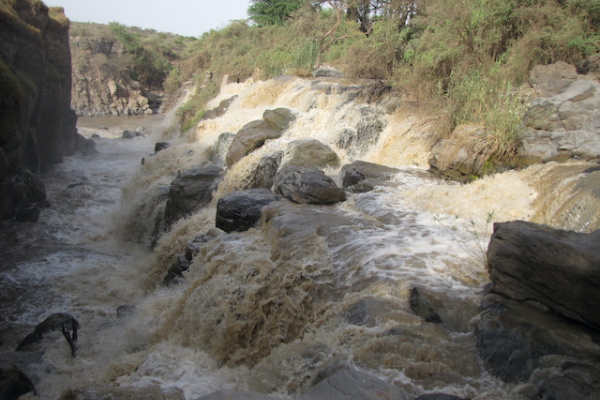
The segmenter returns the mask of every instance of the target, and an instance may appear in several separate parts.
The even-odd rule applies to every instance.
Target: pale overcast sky
[[[125,25],[154,29],[158,31],[175,33],[187,36],[200,36],[209,30],[222,28],[234,20],[246,19],[250,0],[43,0],[46,5],[64,7],[66,16],[72,21],[101,23],[118,22]]]

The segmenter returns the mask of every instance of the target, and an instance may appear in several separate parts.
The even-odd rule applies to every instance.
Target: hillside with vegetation
[[[224,76],[230,81],[243,81],[249,78],[266,79],[282,75],[309,77],[317,66],[326,65],[339,69],[348,80],[368,79],[377,80],[400,97],[403,105],[422,113],[436,116],[438,135],[447,138],[460,124],[486,127],[479,139],[492,155],[487,169],[516,165],[514,158],[524,133],[523,117],[530,105],[530,72],[537,65],[547,65],[561,61],[577,67],[579,73],[598,71],[600,44],[600,0],[465,0],[458,2],[429,0],[253,0],[248,11],[249,19],[232,23],[223,29],[206,32],[199,39],[128,27],[115,23],[107,25],[73,23],[70,31],[74,74],[73,107],[79,115],[123,115],[156,113],[164,110],[165,100],[174,96],[185,82],[192,82],[197,89],[187,103],[177,111],[184,131],[191,128],[204,116],[206,103],[218,93]]]
[[[165,89],[174,90],[165,81],[171,70],[177,67],[182,59],[186,58],[185,49],[196,39],[134,27],[128,27],[115,22],[105,25],[101,24],[72,22],[70,31],[73,71],[73,107],[79,116],[108,115],[126,115],[149,114],[161,112],[165,96]]]
[[[229,81],[244,80],[251,76],[261,80],[285,74],[307,76],[320,64],[336,67],[349,79],[380,79],[401,96],[403,104],[438,117],[439,136],[446,136],[461,124],[486,126],[485,142],[492,146],[496,161],[509,160],[515,154],[524,131],[523,118],[527,108],[529,77],[533,67],[562,61],[575,66],[581,74],[597,68],[600,48],[600,2],[596,0],[467,0],[456,2],[433,0],[364,0],[276,1],[254,0],[249,10],[250,21],[236,21],[222,30],[208,32],[189,46],[187,58],[169,72],[167,83],[173,88],[192,78],[201,89],[179,112],[185,128],[193,126],[203,115],[205,102],[217,93],[222,77],[228,76]],[[209,82],[204,82],[207,73],[214,78]]]

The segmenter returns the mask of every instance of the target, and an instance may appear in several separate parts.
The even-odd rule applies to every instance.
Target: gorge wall
[[[61,162],[63,157],[75,151],[77,132],[76,127],[77,117],[71,108],[71,54],[69,44],[69,21],[65,16],[62,8],[50,8],[38,0],[8,0],[0,2],[0,218],[15,218],[23,220],[37,220],[35,204],[46,199],[44,186],[37,174],[47,170],[52,164]]]

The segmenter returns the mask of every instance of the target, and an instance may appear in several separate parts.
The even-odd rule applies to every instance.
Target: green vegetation
[[[298,9],[304,5],[304,0],[251,0],[251,5],[248,10],[249,17],[259,26],[276,25],[281,25],[291,18]]]

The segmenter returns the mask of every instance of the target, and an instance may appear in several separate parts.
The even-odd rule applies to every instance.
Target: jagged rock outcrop
[[[128,55],[120,42],[112,37],[106,36],[89,36],[81,34],[72,34],[71,39],[71,44],[73,55],[73,75],[72,106],[78,116],[131,115],[148,115],[160,112],[164,95],[161,90],[148,87],[133,78],[126,68],[121,67],[128,64]]]
[[[587,159],[596,159],[600,157],[600,83],[592,78],[577,74],[575,66],[560,62],[549,66],[537,66],[532,70],[531,79],[533,87],[539,97],[533,100],[525,118],[525,123],[528,129],[522,141],[522,146],[519,150],[519,154],[531,158],[534,162],[573,157]]]
[[[77,117],[70,106],[71,96],[71,57],[68,34],[69,22],[61,8],[48,8],[42,1],[16,0],[5,5],[0,11],[0,149],[0,217],[11,218],[24,213],[30,216],[26,220],[36,221],[35,213],[32,209],[37,201],[44,201],[43,189],[35,175],[48,169],[51,164],[62,162],[63,156],[71,154],[75,151],[77,133],[76,128]]]

